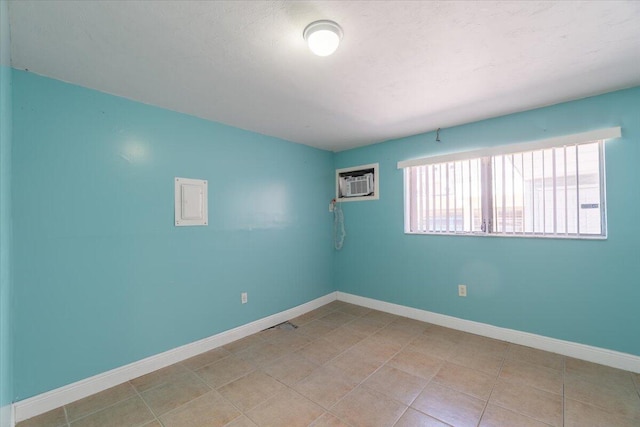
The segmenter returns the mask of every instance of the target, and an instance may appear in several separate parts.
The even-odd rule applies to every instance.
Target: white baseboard
[[[245,337],[303,314],[337,299],[346,302],[458,330],[535,348],[634,372],[640,373],[640,356],[623,353],[610,350],[495,326],[359,296],[341,292],[333,292],[304,304],[192,343],[188,344],[47,392],[15,403],[10,407],[11,415],[11,427],[19,422],[107,389],[122,383]]]
[[[640,356],[615,351],[529,333],[463,319],[373,299],[341,292],[337,292],[337,299],[346,302],[409,318],[475,334],[551,352],[604,365],[633,372],[640,373]]]
[[[7,404],[7,405],[0,407],[0,426],[14,427],[15,425],[13,414],[14,412],[12,404]]]
[[[19,422],[33,417],[112,387],[122,383],[197,355],[253,334],[308,312],[337,299],[336,291],[324,296],[306,303],[235,328],[192,343],[181,346],[167,351],[97,375],[14,403],[13,408],[15,412],[15,422]]]

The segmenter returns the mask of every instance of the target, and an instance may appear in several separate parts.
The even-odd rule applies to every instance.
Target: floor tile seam
[[[485,408],[489,401],[490,395],[486,399],[452,387],[446,384],[444,384],[436,380],[436,374],[428,382],[427,386],[432,383],[436,385],[454,392],[459,393],[471,398],[485,402]],[[492,390],[493,392],[493,385]]]
[[[197,376],[203,381],[211,388],[216,391],[221,388],[235,381],[245,377],[250,374],[257,371],[257,369],[253,368],[253,365],[250,371],[245,373],[226,382],[217,386],[208,383],[205,379],[201,377],[196,373]]]
[[[239,353],[243,352],[248,349],[257,345],[266,343],[268,341],[264,338],[259,336],[260,332],[255,332],[257,333],[252,334],[240,339],[216,348],[222,348],[230,353],[230,355],[236,355]],[[226,349],[225,346],[229,345],[246,338],[252,337],[257,335],[260,340],[260,342],[250,344],[245,347],[241,347],[241,349],[235,350],[234,351]]]
[[[412,400],[408,406],[411,407],[422,393],[423,393],[426,388],[433,379],[437,373],[430,378],[426,380],[425,384],[416,395]]]
[[[546,364],[530,360],[526,360],[522,358],[519,358],[515,356],[510,357],[508,353],[505,359],[512,362],[524,363],[538,367],[544,368],[548,370],[551,370],[559,372],[564,371],[564,356],[561,356],[561,363],[559,368],[555,368]],[[554,352],[550,354],[555,354]]]
[[[400,416],[394,423],[392,426],[393,427],[395,427],[400,421],[404,415],[408,412],[411,407],[409,406],[407,406],[405,410],[404,410]]]
[[[322,320],[322,317],[318,318],[317,318],[303,324],[297,325],[295,325],[299,327],[297,328],[303,327],[303,326],[308,324],[309,323],[316,321],[329,326],[335,324],[332,322],[330,322]]]
[[[140,377],[135,378],[131,380],[127,381],[136,392],[140,393],[144,393],[150,390],[155,389],[159,387],[168,383],[173,383],[175,378],[192,373],[195,374],[193,371],[183,366],[182,366],[180,362],[176,362],[175,364],[167,366],[171,366],[180,365],[184,369],[186,369],[186,372],[182,372],[178,374],[171,374],[167,376],[171,381],[164,380],[158,384],[140,391],[132,382],[133,381]],[[160,368],[159,370],[153,371],[146,375],[159,371],[165,368]]]
[[[507,383],[513,385],[517,385],[524,386],[531,389],[535,390],[535,391],[553,395],[564,399],[564,383],[563,386],[563,390],[560,392],[554,392],[537,387],[523,381],[515,381],[504,378],[499,375],[496,378],[496,382],[502,382]]]
[[[324,414],[326,411],[325,409],[321,407],[321,409],[324,411],[321,414],[305,426],[308,427],[312,427],[314,423],[320,419]]]
[[[388,365],[391,369],[392,368],[399,370],[404,373],[419,377],[419,378],[427,380],[429,382],[432,380],[442,367],[443,365],[446,361],[443,359],[438,358],[436,359],[440,360],[440,364],[434,374],[427,377],[419,375],[413,372],[410,372],[406,370],[399,366]],[[385,363],[386,366],[388,364],[390,360]]]
[[[492,375],[488,373],[472,367],[466,366],[455,361],[446,359],[441,359],[445,361],[445,365],[448,364],[468,370],[474,371],[474,372],[488,377],[493,378],[496,380],[500,377],[502,366],[502,365],[498,372],[498,374]]]
[[[547,393],[553,394],[561,397],[562,399],[564,396],[564,382],[562,385],[562,390],[559,392],[552,391],[542,388],[536,386],[531,384],[526,381],[516,380],[503,377],[499,376],[495,379],[510,383],[508,384],[524,385],[533,389]]]
[[[391,396],[383,391],[375,389],[368,385],[363,383],[360,384],[354,388],[361,387],[366,388],[367,390],[382,394],[386,397],[403,406],[406,406],[407,408],[411,407],[411,406],[426,387],[429,382],[429,380],[426,385],[421,388],[419,393],[413,398],[409,404],[406,403],[399,400],[392,396]]]
[[[198,376],[198,379],[206,385],[210,390],[174,408],[160,415],[157,415],[156,417],[160,423],[160,418],[167,415],[180,409],[184,406],[202,397],[206,394],[212,391],[217,393],[220,397],[224,398],[219,392],[204,380]],[[140,395],[141,398],[146,405],[151,410],[150,406],[147,403],[143,396]],[[151,412],[155,415],[155,412]]]
[[[381,330],[383,328],[379,328],[372,332],[364,332],[356,331],[355,329],[351,329],[349,330],[355,333],[361,333],[366,335],[364,339],[368,338]],[[339,327],[343,327],[349,329],[348,324],[352,322],[349,322]]]
[[[500,408],[514,413],[526,418],[531,419],[535,421],[550,427],[557,427],[542,420],[533,416],[525,414],[513,408],[508,407],[495,402],[491,402],[491,404]],[[564,416],[563,418],[560,425],[560,426],[564,426]],[[481,417],[480,421],[483,419]],[[478,427],[480,423],[480,422],[479,422]],[[484,412],[483,415],[484,417]]]
[[[323,408],[325,412],[320,417],[315,420],[314,419],[314,423],[317,422],[320,418],[326,414],[328,414],[336,418],[347,426],[350,427],[357,427],[340,417],[336,414],[332,412],[328,409]],[[313,423],[307,426],[309,427],[313,427]]]
[[[213,361],[197,367],[195,368],[191,368],[186,365],[185,362],[189,361],[189,360],[217,349],[222,349],[222,346],[219,346],[195,355],[189,358],[176,363],[176,364],[181,366],[186,369],[193,371],[204,368],[206,366],[212,365],[215,363],[219,362],[232,356],[235,354],[227,350],[224,350],[228,353],[219,359]]]
[[[263,369],[259,370],[264,374],[290,388],[293,389],[293,386],[296,385],[314,373],[315,370],[321,367],[322,366],[315,363],[306,359],[304,360],[306,360],[310,363],[314,364],[315,366],[311,371],[310,373],[299,379],[295,381],[290,385],[285,383],[281,380]]]
[[[331,410],[361,385],[364,386],[364,382],[365,382],[372,376],[385,366],[390,360],[406,348],[410,344],[408,343],[401,347],[397,352],[392,355],[383,363],[379,367],[353,387],[350,391],[343,396],[328,409]],[[403,403],[402,405],[408,406]],[[328,361],[327,364],[331,361]],[[379,393],[381,392],[375,391]],[[369,387],[366,388],[370,389]]]
[[[510,347],[507,347],[501,351],[493,349],[491,344],[476,343],[462,340],[456,344],[459,347],[466,348],[475,352],[486,353],[500,353],[496,357],[506,358]]]
[[[526,360],[509,358],[510,357],[506,356],[504,361],[519,363],[525,364],[525,365],[543,369],[544,370],[549,371],[553,371],[559,373],[564,373],[562,368],[556,369],[537,363],[531,362]]]
[[[189,371],[182,374],[177,375],[172,381],[165,381],[155,386],[150,388],[143,391],[138,391],[135,386],[132,385],[134,389],[140,396],[144,400],[143,394],[148,392],[152,390],[156,390],[162,386],[169,384],[174,384],[176,383],[175,379],[178,378],[189,375],[194,376],[197,380],[213,390],[214,388],[210,385],[202,378],[195,372],[185,368]]]
[[[327,408],[327,411],[331,411],[344,400],[350,395],[354,393],[359,387],[363,387],[370,391],[374,391],[376,393],[381,394],[397,403],[399,403],[403,406],[406,406],[405,412],[410,406],[396,400],[396,399],[392,398],[381,392],[370,388],[363,384],[364,381],[359,384],[355,386],[341,398],[337,401],[329,408]],[[342,421],[342,418],[338,417],[341,421]],[[398,418],[396,422],[400,419]]]
[[[495,390],[496,385],[497,385],[505,363],[506,359],[505,357],[502,362],[499,370],[497,374],[494,378],[493,380],[493,384],[491,388],[491,390],[487,398],[477,423],[477,426],[481,426],[480,425],[485,414],[487,408]]]
[[[186,366],[184,362],[185,362],[190,359],[187,359],[183,361],[177,362],[177,364],[190,371],[195,373],[195,371],[214,364],[224,360],[234,355],[234,353],[230,352],[228,352],[230,353],[221,358],[209,363],[193,368]],[[195,355],[197,356],[193,356],[193,357],[197,357],[200,355]],[[206,352],[202,353],[200,354],[205,354]],[[218,348],[222,348],[220,347],[215,347]],[[213,350],[216,348],[212,349]]]
[[[65,421],[68,427],[70,425],[70,421],[67,409],[67,405],[63,405],[62,407],[65,415]]]
[[[237,357],[240,359],[244,362],[252,366],[257,369],[270,364],[283,357],[290,352],[288,351],[284,353],[271,360],[266,359],[268,360],[263,364],[257,365],[256,362],[251,362],[241,357]]]
[[[285,348],[286,352],[282,355],[277,357],[277,359],[279,359],[291,353],[293,353],[301,349],[310,344],[314,341],[311,337],[303,336],[303,338],[308,339],[310,339],[310,341],[302,344],[293,346],[287,345],[280,343],[272,343],[272,344],[280,347]]]
[[[321,367],[332,360],[336,357],[337,357],[343,353],[348,350],[349,349],[347,349],[328,360],[327,361],[320,364],[303,355],[299,355],[302,357],[306,360],[317,365],[317,367]]]
[[[564,427],[566,424],[566,409],[565,411],[566,405],[565,383],[566,377],[566,357],[563,356],[562,359],[562,414],[562,426]]]
[[[327,335],[331,333],[339,330],[344,328],[347,332],[352,333],[358,335],[364,335],[364,337],[359,341],[361,341],[367,338],[372,335],[374,334],[372,333],[368,334],[352,330],[350,330],[344,327],[350,322],[346,322],[348,323],[342,324],[340,325],[333,330],[328,333]]]
[[[228,425],[242,416],[244,416],[253,422],[253,420],[242,410],[233,402],[225,396],[215,390],[217,392],[221,399],[222,399],[226,402],[234,407],[239,413],[239,415],[232,420],[224,425]]]
[[[154,419],[151,421],[157,421],[161,426],[165,425],[160,421],[160,417],[156,414],[148,404],[139,391],[134,387],[133,388],[137,396],[143,403],[147,408],[153,417]],[[150,420],[148,423],[151,422]]]
[[[445,383],[441,382],[436,379],[437,375],[436,373],[429,382],[433,382],[435,384],[448,389],[465,395],[482,401],[488,402],[491,393],[485,398],[478,396],[454,387]],[[497,381],[497,376],[493,382],[491,390],[492,391],[496,381]]]
[[[300,350],[306,346],[304,346],[293,350],[292,350],[273,360],[258,368],[261,370],[263,370],[279,362],[286,357],[293,355],[297,355],[295,354]],[[297,356],[301,357],[306,360],[315,365],[317,365],[318,364],[306,358],[302,355]]]
[[[438,421],[448,426],[450,426],[455,427],[452,425],[432,414],[427,413],[413,406],[409,406],[409,408],[414,410],[424,415],[437,420]]]
[[[431,355],[427,355],[421,352],[415,351],[425,356],[433,357],[434,358],[440,360],[440,365],[435,373],[428,378],[423,377],[407,371],[401,368],[402,367],[397,367],[389,365],[389,367],[396,369],[408,374],[427,380],[427,384],[423,388],[423,390],[439,371],[447,360],[445,359]],[[410,347],[413,340],[410,340],[407,344],[403,345],[400,349],[386,360],[382,366],[386,366],[391,360],[406,349]]]
[[[613,385],[614,389],[619,389],[623,387],[628,387],[628,383],[625,380],[626,386],[622,383],[617,380],[610,381],[610,379],[594,379],[587,375],[585,375],[570,373],[565,372],[564,378],[569,379],[575,381],[579,381],[588,383],[592,385],[600,386],[604,383],[609,385]],[[631,388],[637,388],[634,383],[632,377],[631,382]]]
[[[319,407],[322,411],[322,413],[308,424],[307,423],[307,427],[312,427],[314,423],[315,423],[323,416],[327,413],[329,413],[329,410],[322,406],[322,405],[289,386],[284,384],[290,391],[296,394],[306,401],[310,402]],[[279,393],[277,393],[263,401],[259,404],[246,411],[248,412],[254,409],[268,401],[270,399],[277,396],[279,394],[285,393],[287,391],[283,391]],[[246,413],[243,414],[258,426],[258,422],[252,418]],[[341,419],[334,414],[330,414],[337,418]]]
[[[101,408],[87,413],[79,417],[74,418],[70,418],[67,412],[67,406],[71,404],[62,406],[64,407],[67,424],[71,425],[71,424],[88,417],[96,414],[100,412],[111,408],[119,404],[135,397],[139,394],[138,393],[134,386],[130,386],[134,389],[134,393],[123,398],[109,405],[102,407]],[[140,396],[141,400],[143,398]],[[74,402],[70,403],[73,404]]]
[[[615,396],[620,392],[622,392],[624,396],[628,396],[627,395],[626,391],[620,387],[615,388],[613,389],[608,387],[604,387],[600,384],[593,382],[587,382],[589,385],[596,386],[599,391],[614,400],[620,400],[619,396]],[[632,391],[631,393],[634,397],[638,397],[636,403],[640,405],[640,395],[638,395]],[[566,394],[566,384],[563,384],[563,388]],[[580,400],[573,397],[569,397],[575,400]]]
[[[478,358],[479,359],[497,359],[503,362],[506,360],[506,357],[502,356],[495,355],[488,352],[476,349],[472,354],[474,359]],[[453,351],[452,359],[459,356],[464,356],[469,354],[469,352],[459,348],[458,349],[459,345],[455,345]]]
[[[255,372],[263,372],[258,369],[252,369],[252,370],[241,375],[225,383],[215,387],[214,386],[207,383],[212,389],[218,392],[222,388],[234,382],[244,378],[251,374]]]
[[[240,409],[237,405],[217,390],[214,390],[223,398],[230,403],[244,415],[253,421],[252,417],[249,417],[248,412],[256,408],[264,403],[270,399],[276,396],[285,392],[285,390],[282,390],[274,394],[269,396],[255,405],[245,410]],[[287,389],[299,395],[303,398],[315,404],[321,408],[321,409],[326,410],[322,405],[314,401],[278,379],[260,370],[261,371],[252,371],[255,372],[259,372],[267,376],[277,382],[286,389]],[[249,375],[248,374],[235,380],[236,381]]]
[[[627,418],[627,419],[640,421],[640,411],[638,411],[638,417],[636,418],[628,416],[622,414],[618,411],[614,409],[605,407],[594,402],[588,402],[584,400],[578,398],[572,397],[566,397],[563,401],[566,399],[572,400],[592,407],[598,409],[611,415],[617,416],[623,418]],[[563,406],[564,408],[564,401]]]
[[[342,351],[333,357],[322,364],[320,365],[321,367],[324,366],[328,364],[335,359],[345,353],[359,343],[365,339],[363,339],[353,344]]]
[[[349,422],[342,417],[341,417],[334,413],[329,410],[326,411],[350,427],[358,427]]]

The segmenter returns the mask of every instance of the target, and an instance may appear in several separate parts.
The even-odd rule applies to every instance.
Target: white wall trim
[[[308,312],[337,299],[346,302],[479,335],[502,340],[634,372],[640,373],[640,357],[629,354],[500,327],[382,301],[341,292],[334,292],[298,306],[189,344],[185,345],[44,393],[15,403],[11,407],[11,427],[16,423],[41,414],[138,377],[245,337]]]
[[[337,291],[337,299],[346,302],[438,325],[534,348],[547,351],[633,372],[640,373],[640,356],[615,351],[520,331],[504,328],[427,311]]]
[[[0,408],[0,426],[4,425],[5,421],[8,422],[7,427],[13,427],[15,426],[14,417],[14,412],[13,407],[11,404],[7,404],[1,407]]]
[[[337,296],[336,291],[306,303],[200,340],[167,351],[79,381],[14,403],[15,421],[19,422],[33,417],[112,387],[122,383],[213,349],[253,334],[308,312],[336,300]]]
[[[611,127],[609,128],[599,129],[580,133],[549,138],[541,140],[482,148],[477,150],[457,152],[448,154],[401,161],[397,162],[397,168],[401,169],[409,167],[471,159],[489,156],[493,156],[532,151],[548,148],[591,142],[601,140],[608,140],[621,137],[621,127]]]

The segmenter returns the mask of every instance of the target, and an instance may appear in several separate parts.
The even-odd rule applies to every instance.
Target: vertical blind
[[[405,233],[461,234],[490,234],[545,237],[606,237],[606,223],[604,169],[604,139],[596,140],[591,139],[551,146],[548,142],[535,150],[531,144],[512,146],[511,148],[526,148],[526,151],[499,153],[474,153],[481,156],[457,160],[460,155],[454,155],[450,161],[432,162],[427,160],[446,160],[446,156],[409,161],[419,164],[404,166],[405,182]],[[609,134],[620,135],[620,128],[611,128]]]

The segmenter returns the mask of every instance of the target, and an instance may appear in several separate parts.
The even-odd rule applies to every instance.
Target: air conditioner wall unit
[[[350,177],[346,178],[346,196],[349,197],[365,196],[369,195],[373,192],[374,188],[374,179],[373,173],[368,173],[362,176],[358,176]]]
[[[340,202],[343,201],[351,201],[374,200],[379,199],[379,184],[378,163],[340,169],[336,170],[336,200]]]

